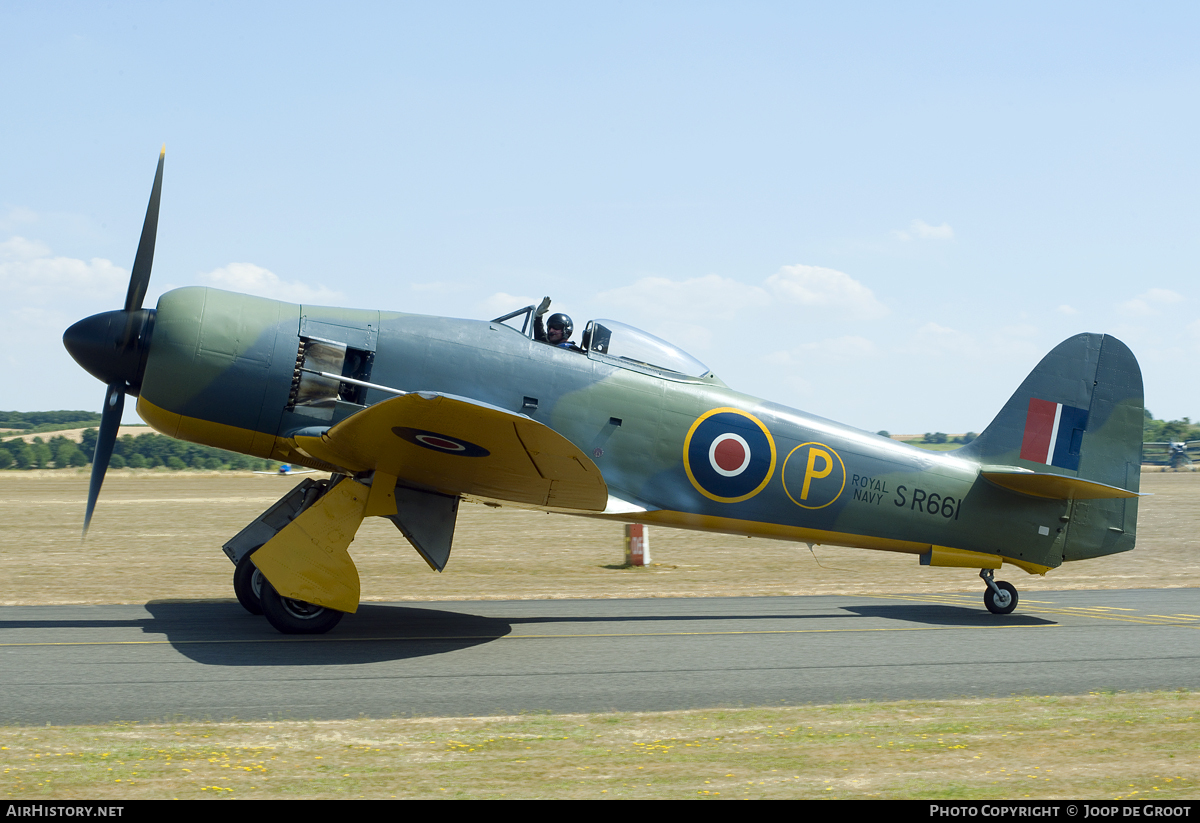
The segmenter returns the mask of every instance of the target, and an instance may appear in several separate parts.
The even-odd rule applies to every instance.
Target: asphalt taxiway
[[[327,636],[293,637],[278,634],[261,618],[246,614],[236,602],[152,602],[142,606],[0,607],[0,724],[70,724],[171,719],[298,719],[671,709],[839,702],[866,699],[933,699],[1120,690],[1200,689],[1200,589],[1036,592],[1023,596],[1015,614],[991,616],[977,594],[613,600],[556,600],[365,604]]]

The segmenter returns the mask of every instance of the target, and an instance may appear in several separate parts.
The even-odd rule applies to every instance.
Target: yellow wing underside
[[[411,393],[373,405],[334,426],[320,436],[294,435],[295,448],[317,459],[346,469],[349,474],[373,471],[397,477],[399,482],[454,495],[464,494],[533,505],[587,511],[603,511],[608,501],[608,488],[597,466],[575,445],[545,425],[521,415],[470,400],[429,393]]]
[[[561,509],[600,512],[607,506],[608,489],[598,468],[572,443],[543,424],[505,410],[466,399],[428,393],[413,393],[375,404],[317,435],[296,434],[290,438],[295,448],[309,456],[342,469],[346,474],[361,475],[362,483],[347,477],[255,552],[252,560],[280,595],[347,612],[356,611],[360,594],[357,572],[346,550],[365,516],[397,514],[394,490],[398,483],[452,495],[469,495]]]

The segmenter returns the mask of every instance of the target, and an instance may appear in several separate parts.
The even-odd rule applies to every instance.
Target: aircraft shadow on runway
[[[847,612],[857,616],[899,621],[928,626],[960,626],[966,628],[976,628],[982,626],[1039,626],[1055,622],[1026,615],[993,615],[981,609],[935,604],[888,604],[840,607],[830,613],[799,613],[795,612],[739,614],[733,613],[707,614],[596,616],[553,616],[510,619],[509,624],[604,623],[652,623],[657,622],[790,620],[799,621],[828,620],[844,620],[848,618]]]
[[[869,604],[837,607],[825,612],[804,611],[761,613],[550,615],[501,619],[451,610],[388,604],[365,604],[327,636],[281,636],[261,617],[249,615],[234,602],[152,601],[145,606],[151,617],[128,620],[98,619],[0,621],[0,629],[49,629],[53,642],[61,642],[59,630],[78,638],[78,630],[141,630],[141,638],[123,633],[78,642],[136,643],[162,638],[181,654],[201,664],[231,666],[314,666],[373,663],[446,654],[497,640],[511,634],[514,625],[619,624],[624,632],[639,623],[645,632],[670,631],[666,624],[715,623],[733,628],[734,623],[751,632],[765,620],[773,624],[769,630],[805,629],[830,621],[849,621],[844,628],[853,630],[858,617],[924,627],[1042,626],[1055,622],[1027,615],[994,616],[983,610],[951,605],[922,603]]]
[[[499,639],[512,631],[506,620],[453,611],[394,605],[362,604],[356,614],[348,617],[330,635],[280,635],[263,617],[250,615],[235,603],[202,603],[171,601],[153,601],[145,605],[153,618],[142,622],[142,631],[161,635],[182,654],[202,664],[233,666],[314,666],[370,663],[444,654]]]
[[[960,626],[966,628],[991,627],[1025,627],[1055,625],[1056,621],[1024,614],[994,615],[982,609],[940,604],[878,604],[870,605],[843,607],[847,611],[860,616],[896,620],[929,626]]]

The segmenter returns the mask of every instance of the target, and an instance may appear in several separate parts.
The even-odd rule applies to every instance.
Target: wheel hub
[[[281,598],[285,609],[294,617],[304,620],[316,618],[324,612],[325,608],[305,601],[286,598]]]

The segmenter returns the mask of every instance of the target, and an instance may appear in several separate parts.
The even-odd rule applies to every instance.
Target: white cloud
[[[637,309],[670,307],[677,315],[715,318],[742,315],[748,311],[766,308],[781,301],[799,305],[843,312],[858,316],[881,316],[889,311],[874,296],[870,289],[842,272],[827,268],[799,264],[784,267],[766,279],[761,287],[713,274],[681,281],[675,281],[660,277],[646,277],[632,284],[600,293],[596,299],[619,308]]]
[[[912,349],[919,351],[933,351],[963,355],[971,354],[977,349],[976,342],[971,335],[933,322],[927,322],[918,329],[909,344]]]
[[[1152,288],[1130,300],[1119,304],[1119,308],[1125,313],[1137,316],[1151,316],[1157,314],[1163,309],[1171,305],[1184,302],[1185,298],[1181,295],[1169,289]]]
[[[1028,340],[1036,338],[1040,331],[1038,326],[1027,323],[1022,324],[999,326],[994,335],[998,341],[1008,341],[1022,339]]]
[[[770,305],[770,297],[763,288],[712,274],[681,281],[674,281],[660,277],[645,277],[632,284],[602,292],[597,295],[597,300],[620,309],[638,310],[670,308],[672,314],[682,317],[714,319],[734,316]]]
[[[845,363],[864,359],[878,354],[878,347],[869,339],[859,336],[848,335],[805,343],[788,350],[771,352],[763,358],[772,365],[787,366],[807,366],[816,361],[826,364],[833,362]]]
[[[0,230],[7,231],[16,231],[18,226],[27,226],[37,221],[38,217],[34,211],[25,207],[11,207],[2,215],[0,215]]]
[[[443,294],[458,293],[467,290],[463,284],[444,281],[434,281],[425,283],[414,283],[408,286],[412,291],[420,293],[430,293]]]
[[[803,265],[783,266],[765,281],[767,288],[776,296],[800,305],[840,311],[852,316],[868,318],[880,317],[888,313],[888,309],[876,299],[870,289],[843,272],[823,267]]]
[[[127,287],[129,273],[106,259],[94,258],[89,261],[73,258],[51,256],[51,250],[45,244],[20,237],[11,237],[0,245],[0,288],[10,300],[37,303],[53,301],[94,300],[118,300]]]
[[[725,339],[724,333],[743,326],[743,322],[770,305],[771,297],[763,288],[712,274],[681,281],[675,281],[660,277],[645,277],[631,284],[599,293],[595,298],[598,310],[595,315],[599,317],[608,316],[641,325],[649,332],[694,353],[709,351],[716,340]]]
[[[875,318],[888,314],[888,309],[876,299],[870,289],[842,272],[817,266],[795,265],[783,267],[758,286],[714,274],[678,281],[660,277],[645,277],[629,285],[602,292],[595,297],[602,310],[635,323],[653,319],[647,331],[695,350],[706,350],[726,330],[751,326],[776,308],[797,305],[811,309],[822,318]]]
[[[720,350],[722,358],[731,356],[745,340],[776,339],[782,333],[795,340],[798,324],[878,318],[888,313],[888,309],[873,296],[872,291],[843,272],[816,266],[786,265],[757,285],[714,274],[682,280],[646,276],[631,284],[604,291],[595,296],[596,310],[589,316],[612,317],[642,326],[645,330],[699,355]],[[764,323],[772,326],[770,331],[764,330]]]
[[[954,238],[954,231],[946,222],[936,226],[931,225],[920,219],[914,219],[907,230],[894,230],[891,235],[902,242],[907,242],[913,239],[926,240],[949,240]]]
[[[1064,315],[1070,316],[1078,314],[1078,310],[1069,305],[1064,304],[1057,307],[1056,311]]]
[[[541,300],[525,296],[514,296],[504,292],[496,292],[476,305],[480,309],[479,314],[489,317],[497,317],[522,308],[529,305],[538,305]]]
[[[49,247],[38,241],[31,241],[19,236],[14,236],[0,244],[0,261],[28,260],[40,257],[48,257],[51,253]]]
[[[206,285],[252,295],[290,302],[326,304],[336,302],[344,298],[343,293],[320,286],[315,288],[299,282],[287,282],[269,270],[250,263],[232,263],[199,276],[199,280]]]

